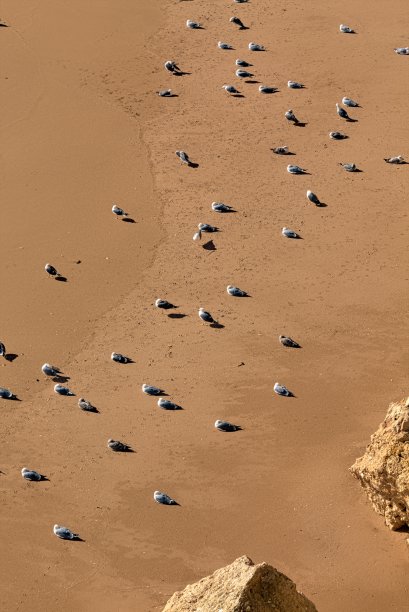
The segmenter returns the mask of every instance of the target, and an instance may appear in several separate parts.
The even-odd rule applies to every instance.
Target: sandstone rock
[[[350,470],[360,481],[376,512],[384,516],[386,525],[393,530],[409,525],[409,398],[400,402],[391,404],[388,410],[384,421],[373,435],[364,455],[356,460]]]
[[[188,585],[183,591],[174,593],[164,608],[163,612],[317,612],[315,606],[303,595],[296,590],[296,586],[289,578],[266,563],[256,565],[246,556],[242,556],[229,565],[216,571],[211,575],[192,585]]]

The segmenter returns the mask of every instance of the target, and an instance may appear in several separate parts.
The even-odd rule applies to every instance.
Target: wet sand
[[[40,4],[3,2],[2,18],[12,27],[0,31],[4,63],[1,71],[5,100],[2,121],[3,202],[2,281],[7,290],[1,303],[2,339],[18,359],[2,364],[0,385],[12,388],[22,401],[3,404],[2,521],[1,603],[10,610],[159,610],[174,591],[245,554],[268,562],[290,576],[321,611],[401,611],[406,608],[408,560],[404,534],[389,532],[370,507],[348,470],[383,417],[389,402],[407,395],[407,188],[407,167],[387,166],[382,157],[408,153],[408,132],[400,110],[408,96],[407,58],[394,55],[393,47],[407,44],[403,25],[409,16],[405,2],[379,2],[372,11],[348,1],[341,6],[323,0],[311,7],[261,0],[243,6],[220,0],[213,4],[195,2],[124,2],[120,9],[107,1],[88,8],[77,2]],[[78,398],[57,397],[39,369],[44,360],[61,366]],[[261,96],[257,84],[236,83],[234,58],[249,59],[259,83],[278,87],[279,93]],[[162,387],[185,410],[168,414],[139,391],[144,382]],[[217,250],[209,252],[191,240],[198,222],[214,223],[222,230],[212,237]],[[334,111],[343,94],[358,99],[362,107],[350,112],[359,122],[344,125]],[[289,159],[312,174],[292,177],[285,170],[288,159],[273,155],[271,147],[285,144],[297,154]],[[55,521],[79,531],[85,543],[60,542],[51,533]],[[152,307],[157,296],[171,300],[185,317],[172,318]],[[228,436],[212,430],[217,417],[240,423],[244,431]],[[18,474],[24,464],[48,475],[50,482],[26,483]],[[134,455],[114,455],[105,446],[109,436],[133,445]],[[181,503],[179,508],[163,508],[152,501],[153,490],[164,490]],[[199,305],[211,311],[224,328],[206,328],[196,316]],[[174,78],[162,69],[165,59],[175,59],[188,74]],[[137,223],[127,224],[112,217],[112,201],[127,210]],[[82,395],[98,406],[100,414],[83,414],[75,404]],[[296,351],[283,349],[276,337],[288,333],[304,347]],[[213,200],[225,201],[238,212],[220,216],[209,209]],[[69,279],[57,284],[42,269],[48,260]],[[290,107],[307,125],[303,128],[288,126],[282,114]],[[226,295],[226,284],[237,284],[253,297],[239,300]],[[272,396],[275,380],[289,386],[297,398]],[[135,364],[119,365],[108,360],[112,350],[132,356]],[[182,167],[173,152],[185,149],[199,168]],[[299,232],[304,240],[286,241],[279,233],[284,224]],[[230,99],[220,86],[232,81],[246,97]],[[348,175],[336,164],[353,160],[364,172]],[[317,209],[304,196],[310,188],[328,205]],[[251,39],[266,45],[266,53],[252,54],[245,49]],[[351,138],[339,143],[328,139],[329,130],[344,130]],[[187,17],[204,22],[205,30],[189,31],[184,27]],[[235,13],[251,28],[240,32],[227,20]],[[152,92],[170,86],[179,96],[162,100]],[[343,36],[337,31],[341,21],[357,29],[356,36]],[[306,90],[287,90],[288,78],[305,82]],[[218,39],[233,44],[235,51],[218,50]]]

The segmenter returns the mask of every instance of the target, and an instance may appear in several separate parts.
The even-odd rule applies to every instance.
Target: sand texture
[[[0,339],[17,359],[0,362],[0,385],[12,389],[21,401],[2,401],[0,607],[11,612],[160,611],[171,595],[244,554],[286,573],[321,612],[400,612],[407,608],[409,563],[403,535],[386,530],[348,470],[383,417],[385,405],[407,396],[408,212],[408,165],[387,165],[382,158],[401,154],[409,159],[407,115],[409,57],[395,55],[393,47],[408,45],[409,5],[405,0],[358,2],[256,0],[240,5],[227,0],[124,0],[72,1],[3,0],[0,17],[11,27],[0,29],[2,101],[1,125],[1,265]],[[44,361],[60,366],[77,397],[58,397],[40,369]],[[154,398],[141,394],[143,382],[163,388],[184,411],[160,411]],[[334,111],[344,94],[362,105],[349,112],[358,122],[345,124]],[[237,57],[251,61],[256,83],[240,83],[235,75]],[[63,542],[52,534],[54,522],[78,531],[85,542]],[[215,224],[222,230],[196,244],[191,240],[199,222]],[[216,418],[238,423],[244,430],[227,435],[213,429]],[[105,445],[110,437],[132,445],[134,454],[112,453]],[[50,481],[31,483],[20,478],[23,465],[45,474]],[[180,507],[164,507],[152,501],[156,488],[178,500]],[[196,315],[200,305],[211,312],[221,327],[206,327]],[[156,297],[177,304],[173,319],[154,307]],[[43,272],[46,261],[57,267],[68,281],[58,283]],[[113,201],[128,212],[135,223],[125,223],[110,213]],[[78,397],[89,399],[101,412],[88,415],[77,408]],[[167,59],[175,60],[186,74],[175,78],[162,68]],[[238,212],[221,215],[210,210],[212,201],[226,202]],[[237,300],[226,293],[227,284],[237,285],[252,296]],[[278,341],[279,333],[290,335],[303,349],[285,349]],[[292,390],[296,398],[279,397],[272,392],[276,380]],[[245,97],[232,98],[220,87],[227,82],[239,87]],[[198,167],[183,166],[174,154],[185,149]],[[110,361],[112,350],[130,356],[135,363],[120,364]],[[283,114],[291,107],[305,127],[289,125]],[[287,163],[298,164],[310,173],[294,177],[286,172]],[[275,156],[270,148],[287,144],[295,156]],[[283,225],[300,233],[302,241],[282,238]],[[335,129],[349,134],[347,141],[331,141],[327,134]],[[317,208],[306,199],[309,188],[327,205]],[[361,173],[344,173],[339,162],[355,162]],[[250,29],[239,31],[228,19],[237,14]],[[202,22],[205,29],[193,31],[184,27],[187,18]],[[154,91],[171,86],[178,97],[160,98]],[[277,94],[260,95],[258,84],[277,86]],[[250,40],[266,45],[267,52],[249,53]],[[340,35],[340,22],[356,28],[356,35]],[[288,78],[305,83],[305,90],[287,89]],[[236,50],[221,51],[218,40],[230,43]],[[211,237],[215,249],[202,248]]]

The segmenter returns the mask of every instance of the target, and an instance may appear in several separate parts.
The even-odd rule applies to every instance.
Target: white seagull
[[[294,124],[298,124],[299,122],[299,121],[294,114],[291,108],[285,112],[285,118],[289,121],[293,122]]]
[[[61,277],[61,275],[57,270],[55,267],[48,263],[46,263],[45,267],[45,271],[51,276],[56,278]]]
[[[216,420],[214,426],[217,430],[224,432],[231,432],[238,431],[242,429],[239,425],[235,425],[227,421],[220,420]]]
[[[346,97],[343,97],[342,100],[342,104],[344,104],[344,106],[351,107],[359,107],[359,103],[350,98]]]
[[[346,120],[350,120],[350,118],[346,110],[343,108],[337,103],[336,104],[336,109],[338,116]]]
[[[238,59],[237,58],[235,62],[237,66],[244,67],[249,67],[253,65],[244,60]]]
[[[301,348],[301,346],[291,338],[283,335],[280,335],[279,338],[280,343],[284,346],[286,347],[295,348]]]
[[[232,210],[232,207],[221,202],[213,202],[211,206],[212,210],[219,213],[223,213]]]
[[[285,237],[289,238],[296,239],[300,237],[296,232],[286,227],[283,227],[281,231],[282,235]]]
[[[130,359],[122,354],[114,352],[112,352],[111,355],[111,360],[112,360],[119,363],[127,363],[131,360]]]
[[[23,467],[21,471],[21,476],[27,480],[34,481],[39,481],[43,480],[43,476],[41,474],[34,470],[30,470],[29,468]]]
[[[339,165],[341,165],[345,171],[350,172],[355,172],[357,169],[356,165],[353,163],[339,163]]]
[[[75,395],[69,388],[64,386],[60,384],[56,384],[54,387],[54,392],[57,394],[65,396],[73,396]]]
[[[395,53],[401,55],[409,55],[409,47],[399,47],[394,49]]]
[[[198,315],[201,319],[203,321],[206,323],[216,323],[216,322],[210,313],[204,309],[205,308],[200,307],[198,313]]]
[[[201,230],[199,229],[193,236],[193,241],[197,241],[196,242],[201,240],[202,234]]]
[[[339,27],[340,32],[343,33],[355,33],[355,31],[346,25],[342,24]]]
[[[159,491],[155,491],[153,495],[155,501],[160,504],[165,505],[179,505],[176,501],[166,494]]]
[[[57,376],[61,373],[60,369],[47,363],[46,363],[42,365],[41,369],[43,373],[47,376]]]
[[[230,44],[220,41],[218,43],[218,48],[224,50],[232,50],[233,48]]]
[[[166,89],[164,90],[160,90],[156,92],[160,97],[171,97],[172,95],[172,90],[170,89]]]
[[[116,452],[133,452],[131,447],[128,445],[122,442],[116,440],[110,439],[109,439],[107,443],[107,447],[113,451]]]
[[[289,164],[287,167],[287,172],[288,172],[292,174],[302,174],[308,171],[296,165]]]
[[[317,206],[320,206],[321,204],[320,200],[319,199],[316,195],[316,194],[309,190],[308,189],[306,195],[308,200],[313,203]]]
[[[119,207],[115,204],[113,204],[112,209],[111,208],[113,215],[114,213],[117,217],[117,218],[121,217],[125,217],[128,216],[128,212],[127,214],[123,209]]]
[[[66,527],[56,524],[55,524],[53,528],[53,531],[56,536],[61,539],[70,540],[74,540],[79,538],[79,535],[73,532],[69,529]]]
[[[165,398],[161,397],[160,399],[159,397],[157,404],[161,409],[168,410],[182,410],[181,406],[180,406],[173,402]]]
[[[209,224],[204,223],[200,223],[199,222],[198,227],[201,232],[210,233],[217,232],[218,230],[218,228]]]
[[[174,61],[169,60],[165,62],[164,66],[167,71],[174,74],[180,72],[180,69]]]
[[[274,385],[274,389],[273,387],[275,393],[282,396],[292,397],[293,395],[293,393],[287,389],[284,385],[280,385],[277,381]]]
[[[232,85],[226,84],[221,87],[228,93],[231,94],[240,94],[240,92]]]
[[[248,79],[254,76],[255,75],[245,70],[237,69],[235,74],[238,78],[247,79]]]
[[[12,399],[13,397],[13,393],[8,389],[1,387],[0,388],[0,398],[5,399]]]
[[[202,29],[203,25],[198,22],[188,19],[186,22],[186,27],[190,29]]]
[[[143,384],[142,387],[142,392],[146,394],[155,396],[162,395],[163,393],[163,391],[161,389],[151,385],[145,384]]]
[[[161,299],[158,298],[155,302],[155,307],[166,310],[169,309],[175,308],[175,306],[171,303],[169,301]]]
[[[403,157],[403,156],[400,155],[398,156],[388,158],[384,158],[384,161],[390,164],[404,164],[406,163]]]
[[[250,42],[248,46],[249,50],[252,51],[265,51],[265,47],[259,44],[252,42]]]
[[[88,412],[98,412],[98,409],[94,406],[87,400],[81,397],[78,401],[78,405],[81,410]]]
[[[334,131],[329,133],[329,136],[331,139],[340,140],[348,138],[345,134],[342,133],[337,131]]]
[[[247,292],[246,292],[243,290],[231,285],[228,285],[226,289],[227,293],[231,296],[238,297],[244,297],[248,296]]]
[[[288,88],[296,89],[300,89],[305,87],[302,83],[289,80],[287,84]]]
[[[275,154],[282,155],[286,155],[289,153],[289,149],[288,146],[280,146],[282,147],[277,147],[272,149],[272,150]]]

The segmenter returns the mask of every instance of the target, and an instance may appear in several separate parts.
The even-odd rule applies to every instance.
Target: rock
[[[396,530],[404,526],[409,526],[409,398],[396,403],[392,403],[389,407],[385,419],[378,429],[371,437],[371,441],[362,457],[358,458],[350,470],[358,479],[366,492],[376,512],[384,516],[386,525],[392,530]]]
[[[162,612],[317,612],[315,606],[303,595],[296,590],[296,585],[286,576],[271,566],[265,563],[254,565],[253,561],[246,556],[242,556],[229,565],[217,570],[211,575],[192,585],[188,585],[183,591],[174,593],[164,608]]]

